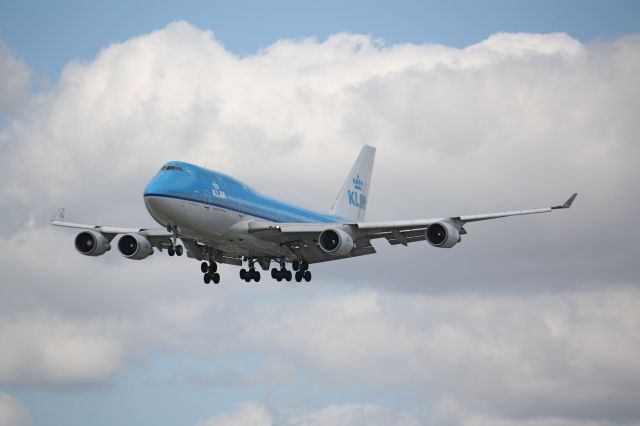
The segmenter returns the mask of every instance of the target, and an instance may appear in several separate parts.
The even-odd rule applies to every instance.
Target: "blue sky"
[[[250,54],[282,38],[297,38],[313,36],[322,39],[336,32],[371,34],[389,43],[440,43],[457,47],[463,47],[477,42],[496,32],[565,32],[582,41],[616,38],[639,30],[640,4],[634,0],[536,1],[515,0],[463,1],[396,1],[392,2],[348,1],[301,2],[297,1],[206,1],[174,2],[170,1],[98,2],[72,1],[46,2],[28,0],[17,2],[4,2],[0,16],[0,40],[7,44],[35,70],[55,78],[64,64],[73,59],[91,59],[105,46],[163,27],[171,21],[183,19],[202,29],[213,30],[217,38],[231,51],[240,55]]]
[[[640,38],[619,38],[640,32],[640,1],[350,1],[235,1],[40,2],[4,1],[0,8],[0,40],[11,52],[0,50],[0,71],[31,83],[13,92],[0,85],[0,197],[0,268],[0,415],[6,407],[24,424],[47,425],[224,425],[258,417],[265,424],[331,424],[342,418],[345,424],[543,424],[574,425],[639,421],[640,369],[638,230],[615,226],[637,213],[638,151]],[[196,262],[159,255],[140,262],[125,261],[113,251],[99,258],[85,258],[73,250],[73,234],[50,229],[48,221],[58,207],[66,206],[69,220],[123,226],[152,226],[139,194],[161,163],[180,158],[233,175],[270,194],[314,209],[328,206],[363,142],[378,147],[369,219],[388,220],[556,205],[576,190],[581,194],[570,212],[470,228],[462,243],[453,250],[377,245],[379,255],[315,266],[313,286],[275,286],[269,281],[250,287],[236,281],[237,270],[224,265],[222,286],[203,287]],[[64,65],[79,60],[63,82],[59,78]],[[42,253],[34,267],[34,240]],[[539,33],[491,37],[498,32]],[[385,50],[365,35],[384,41]],[[478,44],[473,52],[459,49]]]

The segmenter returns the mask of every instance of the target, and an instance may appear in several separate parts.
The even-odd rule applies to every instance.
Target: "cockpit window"
[[[166,165],[162,167],[161,170],[168,170],[183,171],[183,170],[180,166],[176,166]]]

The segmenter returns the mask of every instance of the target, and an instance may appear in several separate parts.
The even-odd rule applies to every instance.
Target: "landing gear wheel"
[[[258,271],[254,271],[253,276],[253,278],[255,282],[259,282],[261,278],[261,276],[259,272]]]
[[[209,284],[211,281],[211,276],[207,273],[205,273],[203,277],[204,282],[205,284]]]
[[[212,276],[212,280],[214,284],[218,284],[220,281],[220,277],[219,273],[214,273]]]
[[[297,271],[295,274],[295,278],[296,282],[301,282],[303,278],[303,273],[301,271]]]
[[[285,275],[285,277],[287,281],[291,281],[292,279],[292,272],[288,270],[286,270]]]
[[[203,273],[207,273],[209,269],[208,264],[206,262],[202,262],[201,265],[201,272]]]
[[[248,282],[247,272],[243,267],[240,271],[240,278],[247,281]]]
[[[169,256],[173,256],[175,255],[175,251],[173,247],[169,247],[167,251],[168,251]]]
[[[298,271],[300,268],[300,264],[297,260],[292,263],[292,267],[294,271]]]
[[[312,277],[310,271],[306,270],[303,275],[303,277],[306,282],[310,282]]]
[[[175,252],[177,256],[182,256],[183,252],[183,247],[181,245],[177,245],[175,249]]]
[[[278,269],[274,268],[272,268],[271,271],[271,276],[273,279],[277,279],[278,271]]]
[[[300,262],[300,269],[304,271],[308,270],[309,266],[308,261],[304,260]]]

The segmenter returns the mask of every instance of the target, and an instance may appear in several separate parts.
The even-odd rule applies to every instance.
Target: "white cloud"
[[[252,403],[245,403],[238,406],[234,412],[222,414],[202,423],[198,423],[198,426],[225,426],[244,425],[248,424],[260,426],[269,426],[274,424],[271,416],[265,408],[264,406]]]
[[[262,190],[314,208],[327,209],[362,143],[379,147],[368,217],[381,220],[462,214],[560,203],[574,191],[581,193],[574,210],[547,217],[510,219],[498,224],[469,224],[470,233],[456,249],[439,251],[420,244],[407,250],[387,250],[384,240],[376,244],[390,262],[380,262],[374,257],[333,265],[321,274],[360,280],[358,270],[367,269],[383,283],[397,274],[389,265],[404,265],[402,288],[419,289],[423,281],[418,265],[429,255],[431,274],[465,288],[478,283],[505,288],[518,276],[520,286],[576,286],[592,280],[624,282],[634,278],[632,254],[640,249],[637,229],[618,225],[638,209],[637,200],[629,196],[637,179],[638,125],[634,115],[640,104],[635,76],[640,72],[640,39],[634,35],[609,43],[583,45],[565,34],[498,34],[463,50],[437,45],[391,45],[364,35],[338,34],[324,40],[280,41],[249,58],[234,57],[209,33],[178,21],[161,30],[107,47],[90,62],[68,64],[57,85],[9,122],[3,137],[0,176],[5,183],[0,192],[7,205],[0,212],[0,232],[6,235],[23,228],[30,219],[44,225],[59,206],[66,205],[70,219],[102,223],[153,226],[139,196],[148,180],[165,160],[182,159],[235,175]],[[509,253],[501,269],[486,269]],[[467,268],[456,268],[462,258]]]
[[[0,139],[0,270],[0,341],[0,381],[4,384],[35,387],[106,382],[134,360],[146,359],[155,347],[174,353],[234,360],[237,353],[252,353],[259,359],[257,370],[215,365],[198,380],[187,371],[183,380],[199,385],[257,388],[312,382],[332,393],[339,389],[375,400],[385,392],[426,410],[427,414],[397,413],[368,403],[286,411],[252,402],[211,421],[226,424],[246,417],[267,424],[295,418],[312,423],[384,419],[397,424],[449,413],[453,424],[582,424],[636,420],[640,353],[636,253],[640,252],[639,230],[628,223],[640,207],[634,194],[638,175],[640,40],[639,36],[585,46],[565,34],[498,34],[463,50],[436,45],[391,45],[361,35],[337,34],[326,40],[279,41],[253,56],[236,58],[209,33],[179,21],[164,29],[105,48],[90,62],[68,64],[57,85],[14,110]],[[467,226],[470,233],[454,250],[435,250],[425,244],[402,249],[379,242],[380,255],[315,266],[312,287],[279,286],[269,282],[250,287],[236,283],[237,269],[223,268],[223,287],[202,289],[197,262],[156,255],[142,262],[125,261],[114,250],[101,258],[83,258],[73,250],[73,233],[50,229],[46,221],[64,204],[70,220],[122,226],[153,226],[140,197],[145,184],[165,160],[182,159],[232,174],[263,190],[318,209],[328,207],[363,142],[379,147],[368,218],[381,220],[480,212],[559,203],[574,190],[582,193],[571,211]]]
[[[12,53],[5,45],[0,42],[0,117],[12,114],[20,111],[27,97],[30,78],[30,71],[26,64]]]
[[[639,315],[634,307],[640,300],[640,292],[626,288],[547,295],[480,298],[473,296],[440,296],[394,295],[368,292],[342,296],[329,296],[295,307],[288,306],[274,316],[259,317],[247,331],[259,348],[276,342],[279,354],[297,362],[299,372],[314,370],[309,375],[341,389],[375,389],[375,393],[393,389],[402,394],[431,398],[438,395],[453,395],[464,400],[470,409],[500,413],[519,418],[534,416],[582,417],[599,416],[610,418],[639,415],[634,401],[640,376],[640,337],[638,333]]]
[[[22,318],[11,317],[0,320],[0,340],[4,343],[0,348],[0,382],[7,384],[81,384],[101,382],[116,372],[122,352],[119,342],[115,341],[94,325],[68,321],[53,317],[43,316]]]
[[[17,399],[3,392],[0,392],[0,426],[25,426],[31,424],[29,413],[21,402]]]
[[[249,402],[241,404],[232,412],[222,414],[202,423],[198,423],[199,426],[229,426],[250,424],[264,426],[279,425],[286,426],[290,425],[323,426],[337,425],[346,426],[371,425],[408,426],[419,425],[417,419],[412,416],[404,414],[397,415],[377,406],[369,404],[359,404],[331,405],[318,410],[288,409],[274,409],[258,403]]]

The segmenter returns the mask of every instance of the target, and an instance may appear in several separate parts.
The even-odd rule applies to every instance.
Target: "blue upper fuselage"
[[[299,207],[264,196],[235,179],[220,173],[187,163],[181,162],[167,162],[145,188],[144,196],[158,196],[186,200],[235,211],[274,222],[304,223],[315,222],[324,223],[345,222],[344,218],[317,212]]]

